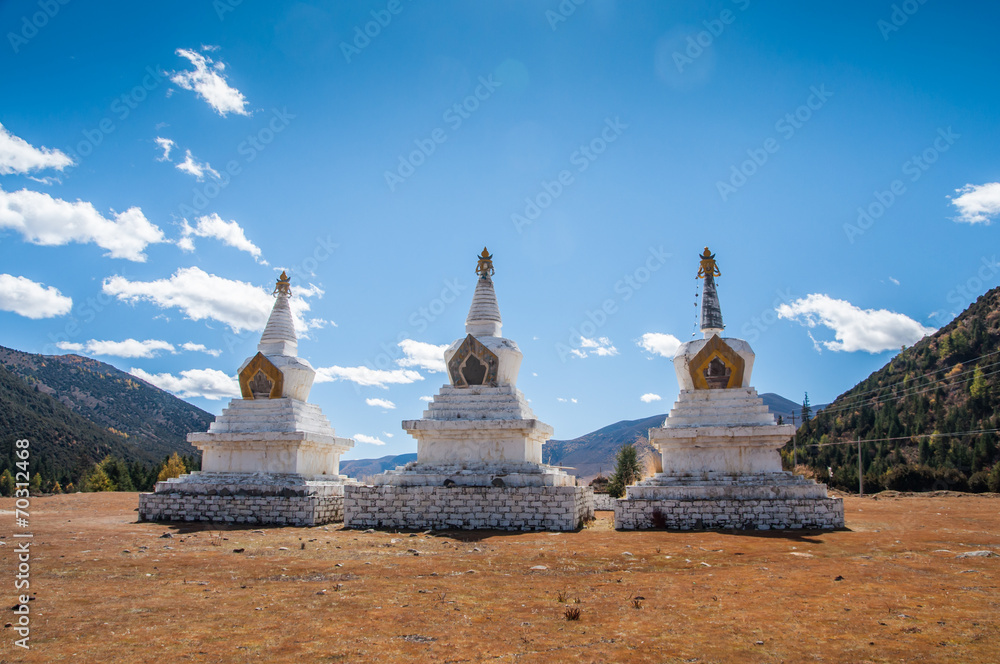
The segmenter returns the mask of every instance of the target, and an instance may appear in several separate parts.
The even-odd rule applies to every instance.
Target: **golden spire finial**
[[[276,286],[272,294],[273,295],[283,294],[287,296],[291,296],[290,287],[290,279],[284,270],[283,270],[280,276],[277,280]]]
[[[699,257],[701,258],[699,271],[696,278],[704,278],[708,276],[721,276],[721,274],[715,260],[715,254],[711,253],[708,247],[705,247],[703,254]]]
[[[492,276],[495,272],[492,261],[493,256],[489,254],[488,250],[485,246],[482,252],[478,259],[476,274],[484,278],[488,276]]]

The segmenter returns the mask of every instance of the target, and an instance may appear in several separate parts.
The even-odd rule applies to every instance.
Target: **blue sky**
[[[694,331],[697,258],[705,244],[718,254],[720,298],[728,335],[748,339],[757,353],[753,382],[759,391],[828,402],[1000,282],[993,223],[1000,212],[996,3],[878,2],[767,4],[753,0],[678,4],[609,1],[272,3],[230,0],[196,3],[87,3],[38,0],[0,5],[0,75],[5,92],[0,116],[0,344],[35,353],[78,352],[115,364],[218,414],[235,391],[234,369],[255,350],[275,278],[283,267],[292,275],[302,355],[320,370],[312,395],[340,434],[358,438],[351,458],[415,451],[399,420],[419,417],[426,398],[446,382],[438,348],[463,335],[478,253],[486,244],[495,257],[495,282],[507,335],[525,352],[519,386],[558,438],[571,438],[613,422],[667,412],[678,391],[669,354]]]

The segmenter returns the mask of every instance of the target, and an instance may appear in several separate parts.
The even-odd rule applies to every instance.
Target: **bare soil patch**
[[[511,534],[492,532],[397,533],[349,531],[336,526],[309,528],[222,528],[200,524],[137,523],[137,494],[71,494],[32,499],[31,651],[13,648],[14,631],[5,628],[0,658],[3,662],[690,662],[997,662],[1000,658],[1000,496],[882,494],[844,499],[848,529],[834,532],[617,532],[607,511],[580,532]],[[1,499],[0,522],[4,624],[13,619],[15,558],[13,500]],[[993,550],[994,556],[957,557],[965,552]]]

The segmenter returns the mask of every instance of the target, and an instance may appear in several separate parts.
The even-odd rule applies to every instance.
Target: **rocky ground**
[[[14,628],[6,627],[0,657],[3,662],[730,662],[998,662],[1000,647],[1000,496],[881,494],[875,497],[846,497],[847,530],[832,532],[615,532],[608,511],[581,532],[518,534],[487,532],[408,533],[344,531],[338,526],[307,528],[216,528],[203,525],[136,523],[136,493],[42,496],[31,501],[31,651],[14,648]],[[14,500],[0,498],[0,527],[5,623],[14,622]]]

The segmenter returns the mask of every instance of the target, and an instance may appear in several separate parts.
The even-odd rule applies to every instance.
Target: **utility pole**
[[[863,475],[862,454],[860,436],[857,440],[858,452],[858,460],[859,482],[859,495],[864,496]]]

